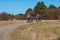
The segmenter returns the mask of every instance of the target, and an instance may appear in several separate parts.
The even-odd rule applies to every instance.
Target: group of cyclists
[[[29,23],[33,22],[34,18],[36,18],[36,22],[40,22],[41,20],[40,15],[38,13],[35,17],[34,14],[29,14],[28,12],[27,17],[27,22],[31,22]]]

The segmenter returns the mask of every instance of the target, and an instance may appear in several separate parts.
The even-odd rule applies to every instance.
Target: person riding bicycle
[[[30,22],[30,14],[28,12],[27,17],[27,22]]]
[[[39,13],[36,17],[37,20],[35,21],[40,22],[41,21]]]

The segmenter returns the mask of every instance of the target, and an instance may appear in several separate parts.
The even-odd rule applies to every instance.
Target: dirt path
[[[0,40],[5,40],[3,39],[5,34],[10,30],[14,28],[20,26],[28,24],[24,22],[22,23],[17,23],[4,26],[0,28]]]

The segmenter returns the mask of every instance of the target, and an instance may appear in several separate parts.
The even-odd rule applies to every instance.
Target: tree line
[[[42,0],[42,2],[38,2],[34,8],[32,9],[33,8],[29,8],[27,9],[25,14],[20,13],[16,15],[5,12],[0,13],[0,20],[11,20],[15,19],[20,20],[25,20],[28,13],[33,13],[36,18],[36,16],[38,13],[41,17],[41,19],[48,20],[56,20],[60,19],[60,5],[59,7],[55,7],[57,6],[51,4],[48,8]]]
[[[3,13],[0,13],[0,21],[3,20],[11,20],[15,19],[18,20],[22,20],[26,19],[26,15],[24,14],[20,14],[16,15],[9,13],[5,12],[1,12]]]
[[[50,20],[56,20],[60,19],[60,6],[58,7],[56,7],[56,6],[52,4],[48,7],[47,7],[43,1],[42,2],[38,2],[34,8],[35,9],[29,8],[27,9],[26,14],[32,11],[34,11],[35,16],[36,15],[39,14],[41,17],[41,19]]]

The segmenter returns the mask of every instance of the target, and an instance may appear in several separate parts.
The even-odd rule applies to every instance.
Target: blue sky
[[[0,0],[0,13],[3,12],[7,12],[12,14],[25,13],[25,12],[28,8],[32,8],[33,9],[37,2],[42,1],[48,6],[51,4],[52,4],[58,7],[59,5],[60,7],[60,0]]]

